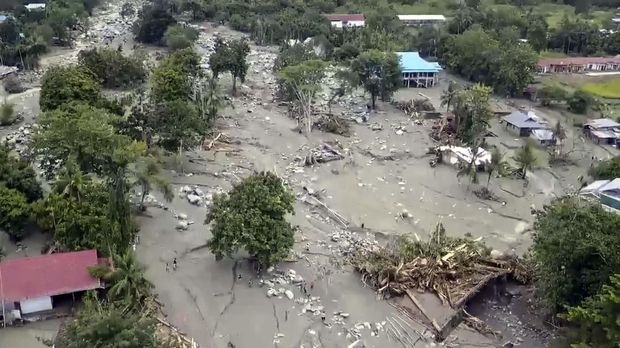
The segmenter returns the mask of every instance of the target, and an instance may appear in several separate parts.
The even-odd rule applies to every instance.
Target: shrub
[[[23,237],[24,227],[30,215],[31,209],[25,196],[20,192],[16,190],[10,189],[3,185],[0,185],[0,228],[9,234],[12,238],[20,240]]]
[[[14,111],[14,105],[10,103],[5,101],[4,103],[0,105],[0,126],[4,126],[12,124],[16,122],[17,118]]]
[[[566,197],[555,201],[538,214],[534,226],[533,260],[535,264],[537,286],[550,310],[557,312],[569,306],[579,305],[584,299],[596,295],[609,278],[620,269],[620,252],[617,246],[620,245],[620,215],[607,212],[597,204],[593,204],[574,197]]]
[[[19,80],[16,76],[11,75],[5,78],[3,84],[4,84],[4,88],[6,92],[11,94],[20,93],[24,91],[25,89],[21,84]]]
[[[590,168],[589,173],[593,178],[601,180],[612,180],[620,177],[620,155],[606,161],[601,162],[594,166]]]
[[[181,25],[175,25],[169,27],[164,35],[165,41],[167,46],[173,50],[178,50],[188,48],[192,46],[193,42],[197,40],[198,36],[198,32],[194,29],[190,27]]]
[[[110,88],[126,87],[138,84],[145,81],[147,73],[142,60],[135,56],[127,57],[117,50],[111,49],[95,49],[79,51],[78,59],[80,65],[90,70],[98,79],[102,81],[103,86]]]

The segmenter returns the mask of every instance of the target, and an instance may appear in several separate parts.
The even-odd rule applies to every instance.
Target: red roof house
[[[102,288],[101,281],[91,276],[88,269],[93,266],[100,264],[96,250],[88,250],[75,252],[61,253],[17,259],[7,260],[0,263],[0,307],[4,304],[5,308],[14,306],[14,303],[19,303],[23,314],[32,313],[31,309],[46,307],[51,307],[51,297],[55,296]]]
[[[365,27],[365,18],[363,14],[328,14],[324,16],[331,22],[332,27],[340,28],[347,27]]]

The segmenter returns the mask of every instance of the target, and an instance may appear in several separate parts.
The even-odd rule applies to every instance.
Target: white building
[[[31,3],[24,6],[30,11],[41,11],[45,10],[46,6],[46,4],[44,3]]]
[[[365,18],[363,14],[329,14],[325,17],[330,21],[332,27],[341,29],[347,27],[345,28],[365,27]]]
[[[441,15],[398,15],[399,20],[405,25],[414,27],[431,26],[435,26],[440,25],[446,22],[445,16]]]

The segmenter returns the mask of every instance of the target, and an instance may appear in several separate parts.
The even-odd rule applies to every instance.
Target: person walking
[[[173,260],[173,270],[175,270],[176,272],[177,266],[177,259],[176,256]]]

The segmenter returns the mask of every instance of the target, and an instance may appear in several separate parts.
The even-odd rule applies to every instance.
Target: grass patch
[[[620,78],[616,78],[605,82],[599,83],[584,84],[582,87],[583,90],[594,96],[606,99],[620,99]]]
[[[568,56],[562,52],[550,51],[546,50],[548,51],[543,51],[539,53],[539,57],[540,59],[549,58],[563,58]]]

